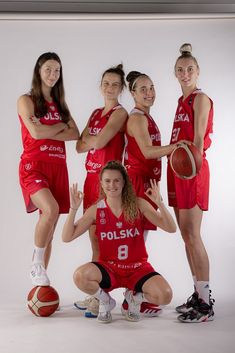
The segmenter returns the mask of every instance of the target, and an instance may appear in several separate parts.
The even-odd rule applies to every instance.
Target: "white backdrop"
[[[232,105],[234,101],[235,64],[235,18],[163,18],[147,19],[126,17],[120,18],[82,18],[43,16],[8,19],[2,15],[0,19],[0,86],[1,108],[1,209],[0,260],[1,302],[25,303],[25,297],[31,286],[28,274],[30,266],[33,243],[33,234],[38,214],[26,214],[18,180],[18,165],[22,149],[19,123],[16,111],[16,103],[18,96],[28,91],[30,87],[34,64],[41,53],[48,51],[56,51],[62,59],[67,102],[81,132],[92,110],[103,103],[99,90],[100,76],[106,68],[123,62],[125,71],[139,70],[151,76],[156,86],[157,98],[151,112],[161,130],[163,144],[168,144],[178,97],[182,94],[174,76],[173,69],[180,45],[185,42],[192,42],[193,52],[199,62],[201,73],[198,85],[213,99],[215,108],[213,145],[207,154],[211,170],[210,210],[204,214],[202,232],[211,262],[211,286],[217,300],[228,300],[234,298],[234,257],[235,243],[233,227],[234,209],[233,203],[235,194],[232,182],[235,170],[231,154],[234,150],[234,141],[235,121]],[[192,284],[179,231],[171,235],[160,231],[150,233],[147,242],[151,262],[168,280],[174,290],[174,299],[185,299],[186,294],[191,294]],[[70,244],[64,244],[61,240],[61,230],[66,216],[61,216],[56,232],[49,273],[53,286],[59,291],[61,299],[72,301],[83,294],[77,292],[72,280],[73,270],[79,265],[90,260],[90,247],[87,234]],[[82,189],[85,174],[84,169],[85,155],[78,155],[75,151],[75,142],[68,142],[67,149],[70,182],[78,181]],[[121,102],[129,111],[133,103],[127,90],[122,95]],[[166,163],[164,159],[161,189],[166,201]],[[117,296],[122,295],[117,290]]]

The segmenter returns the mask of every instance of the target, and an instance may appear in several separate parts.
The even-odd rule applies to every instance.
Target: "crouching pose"
[[[74,274],[74,282],[78,288],[88,294],[96,297],[100,303],[99,308],[98,321],[105,323],[112,322],[111,310],[115,307],[115,300],[110,296],[109,292],[116,288],[126,288],[125,297],[128,303],[128,310],[125,318],[130,321],[138,321],[140,317],[140,306],[143,300],[158,305],[165,305],[171,302],[172,291],[168,283],[149,263],[143,235],[145,218],[153,224],[168,232],[172,233],[176,231],[176,226],[174,220],[162,201],[158,186],[155,180],[151,180],[151,186],[146,192],[150,200],[155,202],[158,207],[158,211],[145,199],[136,197],[125,169],[120,162],[112,161],[106,164],[100,174],[101,198],[98,203],[89,207],[80,219],[74,224],[76,212],[82,202],[83,195],[77,188],[77,183],[70,188],[71,207],[64,226],[62,234],[63,241],[70,242],[86,232],[92,224],[96,222],[96,235],[98,239],[100,252],[99,260],[95,262],[90,262],[79,267]]]

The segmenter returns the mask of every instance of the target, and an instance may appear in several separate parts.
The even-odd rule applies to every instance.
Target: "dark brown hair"
[[[114,67],[112,67],[104,71],[103,75],[102,73],[101,83],[103,79],[105,75],[105,74],[109,73],[113,73],[118,75],[120,77],[121,83],[121,89],[123,90],[125,86],[126,88],[125,78],[125,74],[123,68],[123,64],[120,64]]]
[[[139,77],[145,77],[149,78],[149,76],[145,74],[138,71],[131,71],[131,73],[130,71],[126,77],[126,79],[129,84],[129,90],[130,92],[135,90],[136,83]]]
[[[61,116],[63,122],[68,122],[70,119],[70,112],[67,105],[65,101],[65,95],[63,81],[62,66],[61,61],[59,57],[56,53],[52,52],[46,52],[38,58],[34,68],[32,82],[32,86],[30,92],[31,97],[34,103],[35,109],[35,116],[39,118],[46,115],[48,110],[45,99],[42,92],[42,89],[40,73],[40,69],[45,62],[49,60],[53,60],[57,61],[60,65],[60,76],[54,87],[52,88],[51,93],[53,100],[56,104],[59,112]]]

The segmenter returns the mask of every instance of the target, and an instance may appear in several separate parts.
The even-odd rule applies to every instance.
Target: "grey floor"
[[[0,306],[0,353],[76,353],[117,353],[144,353],[202,353],[231,353],[235,351],[235,309],[233,303],[216,303],[216,319],[212,322],[196,324],[184,324],[177,321],[174,309],[176,302],[165,308],[160,317],[154,318],[144,318],[138,323],[127,322],[120,313],[120,302],[113,312],[113,322],[109,324],[100,324],[94,319],[88,319],[83,316],[82,312],[73,307],[70,302],[61,303],[61,310],[47,318],[40,318],[33,315],[25,305],[9,306]]]

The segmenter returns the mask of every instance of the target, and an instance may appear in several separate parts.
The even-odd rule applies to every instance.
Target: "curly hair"
[[[123,212],[125,220],[130,223],[134,223],[134,222],[139,216],[139,209],[137,203],[137,198],[131,182],[124,166],[118,161],[109,161],[102,169],[100,175],[100,180],[102,179],[103,173],[107,170],[115,170],[119,171],[123,178],[124,182],[124,186],[122,192],[122,200]],[[103,190],[101,186],[101,191],[100,189],[101,197],[105,195]]]

